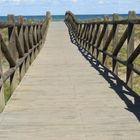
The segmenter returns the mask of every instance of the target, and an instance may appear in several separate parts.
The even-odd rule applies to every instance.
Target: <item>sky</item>
[[[1,16],[9,14],[22,15],[43,15],[47,12],[45,11],[51,11],[51,14],[54,15],[64,15],[66,11],[70,10],[71,11],[76,14],[105,14],[120,13],[124,14],[128,13],[129,10],[134,10],[137,12],[135,13],[140,13],[140,7],[139,9],[140,4],[140,0],[0,0],[0,14]]]

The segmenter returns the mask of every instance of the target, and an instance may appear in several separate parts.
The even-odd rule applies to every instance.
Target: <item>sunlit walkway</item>
[[[110,88],[108,83],[103,78],[85,59],[74,45],[70,41],[66,25],[62,22],[52,22],[49,29],[45,44],[37,58],[32,65],[17,89],[16,90],[4,111],[0,116],[0,140],[120,140],[140,140],[140,124],[135,115],[128,110],[125,104],[114,91]]]

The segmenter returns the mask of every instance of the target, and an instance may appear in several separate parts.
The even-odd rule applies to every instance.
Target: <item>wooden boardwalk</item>
[[[70,41],[66,25],[62,22],[52,22],[49,29],[45,44],[40,53],[28,71],[7,105],[4,111],[0,116],[0,140],[140,140],[140,124],[138,119],[134,113],[129,110],[125,103],[116,93],[112,88],[111,90],[109,83],[99,74],[81,54],[78,50]]]

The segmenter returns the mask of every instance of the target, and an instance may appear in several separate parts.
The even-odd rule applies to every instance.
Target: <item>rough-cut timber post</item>
[[[33,41],[33,30],[34,30],[33,26],[29,26],[29,39],[30,49],[34,48],[33,47],[34,42]],[[30,64],[32,64],[32,62],[33,62],[35,58],[35,54],[33,50],[30,55],[31,59]]]
[[[0,112],[2,112],[5,106],[5,100],[4,91],[4,87],[2,83],[3,83],[3,77],[2,72],[3,74],[2,67],[2,61],[1,63],[2,57],[2,51],[0,46],[0,75],[1,79],[0,77],[0,82],[2,85],[0,88]],[[0,41],[1,41],[1,40],[0,39]]]
[[[92,33],[90,39],[90,47],[89,51],[92,55],[93,53],[93,38],[95,35],[96,27],[95,23],[93,26],[92,24]],[[94,21],[95,21],[95,20],[94,19]]]
[[[29,53],[29,48],[30,50],[29,44],[29,40],[28,36],[29,32],[28,26],[24,26],[23,29],[24,34],[23,32],[24,36],[23,34],[24,40],[24,47],[25,53]],[[25,71],[27,71],[30,65],[30,55],[28,55],[25,60]]]
[[[45,36],[47,35],[48,27],[46,30],[46,25],[49,25],[49,23],[51,19],[50,12],[46,12],[46,16],[44,20],[44,24],[42,25],[41,29],[42,43],[46,42],[45,41]]]
[[[95,42],[94,47],[98,48],[100,46],[97,46],[101,32],[101,24],[99,24],[99,30],[98,28],[97,38]],[[98,49],[95,49],[95,57],[97,60],[98,56]],[[97,18],[98,23],[99,22],[103,20],[101,18]]]
[[[16,42],[16,34],[14,15],[8,15],[8,22],[9,24],[13,24],[13,26],[9,28],[8,27],[9,41],[9,45],[10,51],[12,55],[12,56],[17,63],[18,55],[16,45],[17,45]],[[19,81],[19,73],[17,68],[12,75],[10,77],[10,83],[11,89],[10,87],[11,94],[12,94],[14,90],[17,86]]]
[[[135,28],[133,23],[128,23],[128,33],[127,48],[127,58],[131,57],[130,56],[134,51],[134,36]],[[126,81],[129,87],[133,88],[133,73],[132,68],[131,70],[128,66],[127,69]],[[128,16],[128,20],[136,19],[136,15],[135,11],[129,11]]]
[[[117,14],[113,14],[113,18],[114,24],[112,25],[117,27],[113,29],[115,29],[115,33],[113,37],[113,49],[112,49],[114,52],[117,42],[118,44],[118,35],[119,31],[118,26],[120,25],[118,25],[114,22],[119,20],[119,16]],[[113,65],[112,64],[112,69],[117,76],[118,74],[118,64],[113,58],[112,63],[113,64],[115,65],[113,69]]]
[[[106,29],[103,39],[103,47],[104,47],[108,37],[109,32],[109,28],[107,24],[106,27],[107,25]],[[107,21],[109,21],[109,17],[105,16],[104,19],[105,23]],[[104,65],[107,66],[107,61],[106,59]],[[103,64],[103,61],[102,62]]]
[[[25,47],[24,40],[24,33],[23,26],[24,20],[22,16],[19,16],[18,21],[18,22],[20,25],[18,28],[18,34],[19,42],[19,46],[20,44],[23,52],[24,54],[25,52],[25,50],[24,45]],[[19,80],[21,81],[25,74],[26,70],[26,64],[24,61],[23,64],[19,67],[19,71],[20,79]]]

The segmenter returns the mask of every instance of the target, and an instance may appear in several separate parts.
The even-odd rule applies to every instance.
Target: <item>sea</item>
[[[97,15],[74,15],[80,20],[84,20],[96,18],[103,18],[105,16],[112,17],[112,15],[108,14],[109,15],[104,15],[101,14]],[[34,16],[23,16],[25,19],[30,20],[30,19],[36,21],[41,20],[45,17],[41,15],[38,16],[38,15]],[[64,15],[52,15],[52,20],[55,21],[63,21],[64,19]],[[0,16],[0,22],[4,22],[7,21],[7,16]],[[128,14],[121,14],[118,16],[125,18],[127,18]],[[140,16],[140,14],[136,15],[139,16]],[[16,18],[19,16],[14,17]]]

